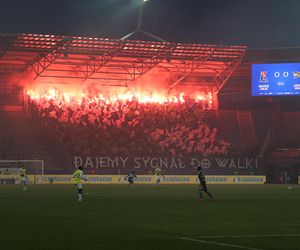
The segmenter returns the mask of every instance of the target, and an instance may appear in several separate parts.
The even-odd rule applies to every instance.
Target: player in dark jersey
[[[138,177],[136,176],[134,171],[131,171],[125,178],[126,181],[127,179],[128,183],[127,187],[132,186],[133,186],[134,182],[134,179]]]
[[[211,201],[214,201],[214,199],[211,193],[209,193],[207,188],[206,181],[204,174],[203,175],[201,167],[199,167],[197,168],[198,172],[198,178],[200,183],[199,187],[199,191],[200,201],[203,201],[203,196],[202,191],[204,192],[210,197]]]

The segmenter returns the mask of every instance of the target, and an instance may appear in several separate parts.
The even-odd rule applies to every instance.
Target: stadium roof
[[[28,72],[33,79],[37,79],[42,83],[57,83],[84,82],[118,86],[127,86],[146,74],[151,74],[151,69],[156,69],[162,74],[167,75],[170,89],[180,83],[191,74],[206,77],[208,83],[213,84],[221,88],[240,63],[245,54],[246,46],[233,46],[202,44],[173,43],[167,42],[129,40],[102,38],[96,38],[52,35],[34,34],[18,34],[14,35],[0,34],[0,74],[7,74],[11,72]]]

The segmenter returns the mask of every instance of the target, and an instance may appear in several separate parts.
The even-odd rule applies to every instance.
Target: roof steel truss
[[[232,74],[237,68],[240,64],[243,58],[244,58],[245,52],[243,53],[241,53],[240,57],[235,59],[231,62],[230,61],[224,69],[224,70],[217,74],[216,78],[217,84],[218,93],[221,90],[228,80]]]
[[[58,42],[57,43],[54,48],[54,50],[44,56],[43,56],[36,61],[27,68],[26,70],[30,69],[32,73],[33,71],[34,73],[34,79],[37,79],[58,57],[62,55],[67,47],[71,44],[72,40],[65,39]]]
[[[10,50],[11,46],[12,47],[17,36],[15,35],[11,35],[1,36],[0,34],[0,60],[1,58],[1,57],[5,55],[6,52]]]
[[[54,78],[63,79],[66,83],[68,78],[73,79],[79,79],[80,81],[91,80],[93,84],[99,79],[105,79],[105,81],[125,81],[124,85],[126,86],[135,81],[140,77],[148,73],[154,68],[165,68],[166,75],[171,71],[170,80],[170,89],[181,83],[189,74],[201,72],[205,75],[208,69],[212,72],[217,80],[211,84],[218,85],[220,89],[226,82],[232,73],[238,66],[245,54],[246,46],[220,46],[208,44],[171,43],[163,41],[147,41],[127,40],[99,38],[59,36],[53,35],[31,34],[6,35],[0,34],[0,68],[11,67],[27,70],[32,70],[34,79],[41,77],[44,79]]]
[[[136,63],[134,63],[133,68],[127,69],[126,69],[128,73],[130,78],[129,79],[126,83],[127,86],[131,82],[133,82],[145,74],[156,66],[160,63],[165,59],[169,60],[168,58],[175,49],[176,48],[176,44],[167,44],[162,51],[161,51],[155,55],[149,58],[146,58],[142,60],[140,60]]]
[[[181,67],[177,67],[177,69],[175,72],[171,72],[170,75],[170,82],[171,84],[169,88],[170,89],[174,88],[177,85],[182,81],[190,74],[195,71],[195,70],[212,56],[216,49],[217,48],[213,48],[202,55],[194,59],[189,63],[184,62]]]

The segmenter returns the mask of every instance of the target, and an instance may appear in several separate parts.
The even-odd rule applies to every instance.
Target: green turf
[[[261,235],[271,235],[300,234],[300,186],[294,186],[290,189],[283,185],[210,185],[209,189],[216,197],[216,202],[211,202],[207,199],[201,203],[197,199],[197,186],[192,185],[164,186],[156,187],[139,185],[132,189],[128,189],[121,185],[92,185],[86,186],[84,191],[90,193],[84,196],[84,200],[81,204],[77,200],[75,187],[68,185],[30,185],[28,191],[23,192],[20,186],[12,185],[1,185],[0,190],[0,249],[28,249],[32,250],[49,249],[86,249],[90,250],[99,249],[140,249],[144,250],[165,249],[240,249],[227,246],[220,246],[208,243],[180,239],[184,237],[189,239],[204,240],[249,248],[264,249],[300,249],[300,236],[284,237],[234,238],[197,238],[202,236]]]

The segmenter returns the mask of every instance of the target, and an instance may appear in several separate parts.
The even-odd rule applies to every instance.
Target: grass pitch
[[[89,250],[100,249],[140,249],[144,250],[169,249],[214,249],[218,250],[235,249],[269,250],[274,249],[300,249],[300,186],[293,186],[291,190],[284,185],[208,185],[209,191],[215,195],[216,201],[211,203],[208,198],[203,202],[198,201],[197,185],[163,185],[156,188],[150,185],[138,185],[134,188],[127,188],[122,185],[84,185],[84,200],[81,204],[77,200],[75,187],[70,185],[31,185],[24,193],[19,185],[1,185],[0,190],[0,248],[4,250],[13,249],[26,249],[30,250],[53,249]]]

